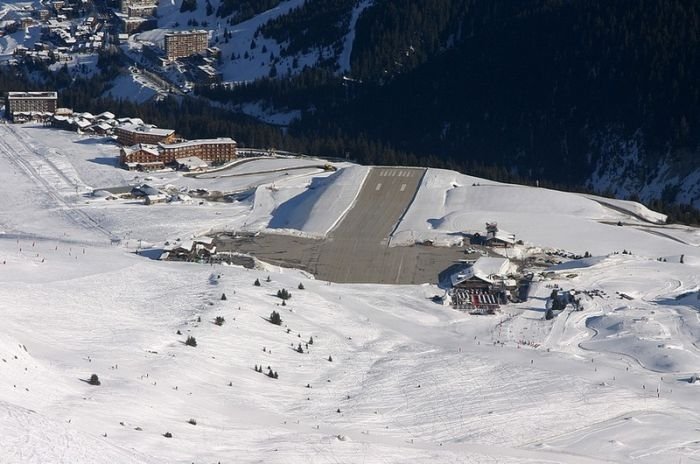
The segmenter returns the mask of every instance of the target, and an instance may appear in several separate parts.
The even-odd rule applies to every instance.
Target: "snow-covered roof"
[[[136,196],[142,195],[145,196],[155,196],[161,194],[160,190],[151,186],[147,184],[142,184],[131,189],[131,193]]]
[[[487,257],[480,258],[470,266],[452,275],[451,280],[453,286],[475,277],[486,282],[493,283],[497,280],[502,280],[511,270],[511,264],[510,260],[506,258]]]
[[[83,119],[75,119],[74,121],[73,119],[73,124],[82,129],[89,127],[92,123],[90,121]]]
[[[106,131],[112,129],[112,126],[104,122],[100,122],[102,123],[95,124],[91,127],[98,128],[101,130]]]
[[[113,113],[106,111],[95,116],[96,118],[101,119],[114,119],[115,117],[115,115]]]
[[[7,93],[7,97],[9,100],[20,99],[57,99],[57,92],[53,91],[24,92],[20,91],[12,91]]]
[[[126,124],[141,125],[145,124],[143,120],[139,118],[135,118],[123,117],[116,120],[121,124]]]
[[[493,239],[501,241],[507,243],[511,244],[515,244],[515,234],[506,231],[501,229],[499,229],[494,232],[489,232],[487,235],[487,239]]]
[[[195,243],[209,245],[213,244],[214,238],[212,237],[206,236],[203,236],[193,239],[194,244]]]
[[[128,155],[135,152],[140,151],[144,151],[149,153],[155,156],[160,156],[160,152],[158,146],[150,144],[138,144],[127,147],[123,147],[122,149],[125,155]]]
[[[159,136],[168,136],[174,134],[175,131],[172,129],[163,129],[147,125],[141,124],[126,123],[119,126],[119,130],[120,129],[127,132],[140,133],[145,133],[154,135]]]

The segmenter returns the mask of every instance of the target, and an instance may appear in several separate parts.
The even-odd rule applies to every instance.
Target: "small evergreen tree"
[[[266,282],[271,282],[271,279],[269,275],[268,275],[266,279]]]
[[[304,351],[302,347],[301,343],[299,343],[297,349],[295,350],[299,353],[304,353]]]
[[[197,342],[194,336],[188,336],[185,342],[185,345],[193,347],[195,347],[197,346]]]
[[[330,355],[329,354],[328,360],[329,362],[333,362],[332,356]]]
[[[168,432],[167,432],[162,435],[166,438],[172,438],[172,433]]]
[[[259,280],[259,279],[256,278],[255,283],[254,281],[254,286],[258,286],[257,287],[261,286],[261,284]]]
[[[223,301],[227,300],[226,294],[224,293],[222,293],[221,298],[222,302]]]
[[[280,314],[276,311],[272,311],[272,312],[269,318],[269,322],[276,325],[281,325],[282,322]]]
[[[90,385],[97,386],[101,385],[98,375],[93,373],[90,377],[89,381],[88,382]]]
[[[225,318],[222,316],[217,316],[215,319],[214,323],[219,326],[222,326],[225,322]]]
[[[284,288],[279,290],[278,291],[276,295],[279,298],[283,300],[286,300],[291,298],[291,294],[285,289]]]
[[[298,286],[299,291],[300,290],[304,290],[305,288],[303,284],[303,283],[300,282]]]
[[[308,342],[309,345],[313,345],[314,341],[313,342],[313,338],[311,335]]]

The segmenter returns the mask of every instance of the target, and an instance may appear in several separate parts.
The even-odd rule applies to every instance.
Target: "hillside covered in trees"
[[[291,78],[262,80],[229,92],[220,90],[204,92],[215,98],[234,102],[262,100],[275,107],[308,110],[303,119],[292,128],[292,134],[319,134],[340,133],[379,141],[418,155],[450,159],[459,164],[474,163],[498,166],[520,176],[576,186],[584,185],[603,155],[600,139],[641,137],[641,175],[652,176],[660,160],[695,161],[700,133],[700,73],[697,50],[700,33],[700,3],[690,0],[645,0],[637,2],[610,2],[603,0],[525,0],[518,2],[499,0],[376,0],[358,19],[352,53],[350,79],[341,79],[329,62]],[[356,1],[310,2],[264,26],[259,32],[289,43],[287,52],[334,43]]]

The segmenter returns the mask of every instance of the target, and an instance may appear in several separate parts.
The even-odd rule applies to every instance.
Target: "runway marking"
[[[406,187],[406,184],[402,184],[400,190],[401,192],[405,191]]]
[[[381,188],[382,184],[380,183],[378,183],[376,187],[376,191],[379,191]]]

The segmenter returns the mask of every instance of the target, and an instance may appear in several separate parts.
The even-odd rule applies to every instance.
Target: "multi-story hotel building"
[[[6,98],[6,114],[10,119],[15,120],[15,116],[19,113],[25,113],[28,115],[32,113],[54,113],[57,106],[57,92],[53,91],[43,91],[41,92],[8,92]]]
[[[122,147],[120,154],[120,162],[131,169],[142,168],[146,169],[161,168],[180,159],[194,157],[213,164],[220,164],[234,160],[237,156],[237,144],[232,138],[218,138],[214,139],[202,139],[170,144],[162,143],[155,145],[140,143],[127,147]]]
[[[189,56],[204,51],[208,48],[208,31],[202,30],[197,30],[193,31],[179,31],[166,34],[164,38],[164,49],[166,57],[170,60]]]
[[[230,138],[217,138],[213,139],[201,139],[172,144],[158,143],[162,156],[165,162],[170,162],[176,159],[190,157],[197,157],[205,161],[217,164],[223,163],[234,160],[237,155],[237,142]]]
[[[161,142],[167,143],[173,141],[175,137],[175,131],[171,129],[162,129],[144,125],[125,124],[115,128],[114,132],[120,144],[126,146],[130,146],[140,144],[157,144]]]

